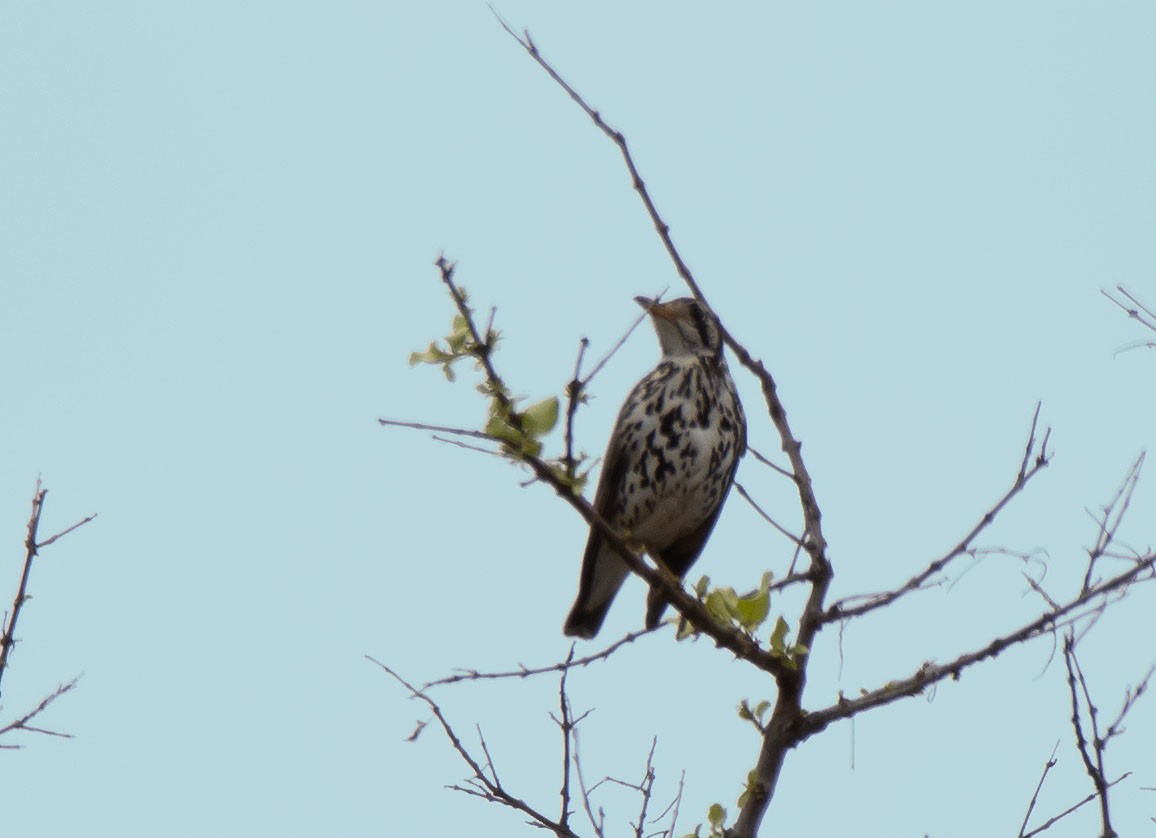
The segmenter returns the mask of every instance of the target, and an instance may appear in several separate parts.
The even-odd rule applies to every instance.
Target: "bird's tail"
[[[564,625],[564,633],[569,636],[591,639],[596,636],[620,587],[628,574],[627,566],[616,553],[593,537],[588,545],[584,559],[578,595]]]

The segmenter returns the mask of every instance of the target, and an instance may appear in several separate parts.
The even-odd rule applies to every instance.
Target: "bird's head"
[[[654,325],[664,356],[687,354],[702,354],[719,355],[722,346],[721,333],[715,318],[703,304],[692,298],[680,298],[664,303],[640,295],[634,300],[647,311]]]

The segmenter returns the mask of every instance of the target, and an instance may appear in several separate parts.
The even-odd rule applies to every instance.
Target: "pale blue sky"
[[[23,836],[520,834],[519,817],[443,789],[466,774],[432,729],[415,745],[401,741],[426,714],[361,656],[369,652],[419,682],[458,668],[545,664],[566,654],[560,627],[575,590],[585,529],[572,511],[508,466],[407,431],[379,429],[378,416],[477,426],[484,411],[467,376],[455,387],[405,359],[445,330],[451,314],[431,261],[444,248],[480,306],[496,305],[505,340],[497,361],[517,391],[540,398],[565,386],[581,335],[600,356],[637,315],[632,296],[679,286],[612,147],[499,28],[484,3],[0,3],[0,451],[0,595],[16,584],[28,500],[38,473],[49,487],[46,532],[96,510],[99,520],[43,555],[2,696],[5,721],[75,674],[84,679],[44,720],[76,740],[26,739],[27,750],[0,755],[4,830]],[[1149,3],[828,3],[511,2],[499,6],[631,140],[641,168],[687,259],[727,326],[772,368],[816,481],[840,595],[892,587],[956,541],[1013,478],[1036,400],[1054,430],[1055,461],[984,542],[1050,552],[1052,592],[1070,592],[1094,529],[1083,510],[1108,500],[1132,459],[1154,440],[1156,355],[1113,352],[1141,334],[1098,291],[1119,283],[1156,303],[1156,8]],[[1046,756],[1062,741],[1040,811],[1052,815],[1091,790],[1072,746],[1061,667],[1042,644],[1014,652],[934,692],[833,728],[791,755],[765,830],[776,835],[968,836],[1015,833]],[[687,769],[681,824],[689,829],[716,799],[731,808],[759,743],[733,711],[739,699],[770,697],[770,685],[701,643],[677,645],[663,633],[574,678],[588,773],[638,778],[652,736],[663,799]],[[1014,560],[989,559],[958,582],[845,632],[825,632],[815,649],[808,703],[816,707],[951,656],[1040,612]],[[452,688],[438,694],[464,733],[480,722],[506,782],[528,800],[553,811],[558,790],[555,680]],[[1138,592],[1088,638],[1085,666],[1105,713],[1152,662],[1153,591]],[[785,567],[791,553],[736,496],[697,569],[738,588]],[[1108,755],[1111,772],[1136,771],[1115,797],[1119,832],[1146,835],[1156,810],[1156,704],[1146,699]],[[580,447],[599,455],[621,398],[658,355],[653,336],[641,329],[600,376],[578,424]],[[782,482],[747,461],[738,478],[792,527],[798,515]],[[1138,548],[1155,541],[1156,481],[1142,480],[1125,534]],[[607,639],[641,624],[643,587],[631,581],[608,618]],[[755,447],[778,447],[751,380],[741,377]],[[1049,834],[1087,836],[1096,830],[1092,809]],[[609,817],[634,817],[634,800],[607,795]]]

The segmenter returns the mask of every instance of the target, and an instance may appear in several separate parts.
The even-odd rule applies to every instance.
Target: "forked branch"
[[[1046,429],[1038,448],[1036,444],[1041,405],[1037,402],[1020,466],[1010,487],[984,514],[961,541],[899,587],[884,593],[872,595],[856,605],[847,604],[863,597],[849,597],[834,603],[824,614],[824,621],[832,622],[854,618],[885,607],[907,594],[923,589],[931,579],[941,573],[956,559],[972,552],[975,539],[989,527],[1013,499],[1022,492],[1032,478],[1049,465],[1051,459],[1047,447],[1050,436],[1050,428]]]

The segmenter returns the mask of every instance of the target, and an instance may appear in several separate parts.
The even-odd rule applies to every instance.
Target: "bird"
[[[739,397],[723,355],[722,333],[718,321],[704,303],[689,297],[664,302],[641,296],[634,300],[647,311],[658,336],[662,357],[657,366],[637,383],[621,407],[609,442],[592,508],[631,544],[642,548],[681,580],[702,552],[720,514],[746,446],[746,422]],[[595,638],[629,570],[619,555],[593,524],[584,551],[577,597],[563,627],[564,635],[588,639]],[[644,625],[650,630],[657,626],[668,603],[657,589],[649,591]]]

